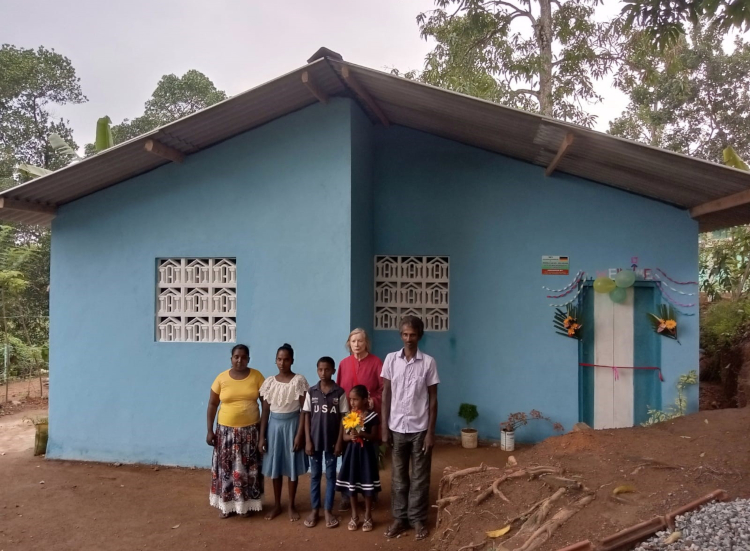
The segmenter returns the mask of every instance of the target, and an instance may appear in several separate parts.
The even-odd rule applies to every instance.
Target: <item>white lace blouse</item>
[[[259,392],[262,398],[269,402],[271,413],[289,413],[299,411],[301,408],[299,398],[305,395],[309,388],[309,385],[305,377],[299,374],[296,374],[289,382],[285,383],[278,381],[275,376],[271,376],[265,379],[260,388]]]

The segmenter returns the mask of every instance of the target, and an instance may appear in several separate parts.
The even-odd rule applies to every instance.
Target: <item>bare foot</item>
[[[319,518],[319,513],[318,509],[314,509],[306,519],[304,522],[304,525],[309,528],[315,527],[317,525]]]
[[[280,505],[277,505],[270,511],[265,515],[265,519],[267,520],[271,520],[273,519],[282,513],[282,509]]]
[[[300,515],[294,506],[290,506],[289,511],[289,518],[291,522],[295,522],[299,520],[300,520]]]

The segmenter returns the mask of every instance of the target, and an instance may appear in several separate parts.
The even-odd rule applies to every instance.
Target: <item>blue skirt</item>
[[[271,413],[269,419],[267,430],[266,445],[267,451],[262,463],[262,472],[264,476],[272,479],[276,478],[287,477],[292,481],[296,481],[299,476],[305,474],[309,467],[309,460],[303,449],[296,452],[293,451],[294,440],[299,426],[300,418],[300,412],[282,413]]]

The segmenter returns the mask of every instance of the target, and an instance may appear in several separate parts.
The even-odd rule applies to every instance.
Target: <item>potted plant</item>
[[[465,421],[467,426],[461,429],[461,440],[463,448],[477,448],[478,434],[476,429],[470,428],[471,423],[478,417],[477,405],[462,403],[459,408],[458,415],[461,418]]]
[[[506,451],[514,451],[515,431],[518,427],[526,425],[531,420],[545,420],[551,422],[555,431],[562,432],[565,428],[559,423],[553,423],[549,418],[544,416],[537,410],[531,410],[528,415],[523,412],[512,413],[508,416],[508,420],[500,424],[501,430],[501,450]]]

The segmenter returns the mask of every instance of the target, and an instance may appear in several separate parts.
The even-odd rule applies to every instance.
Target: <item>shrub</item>
[[[473,421],[477,419],[478,415],[477,406],[472,404],[462,403],[459,408],[458,415],[461,418],[467,423],[467,426],[470,426]]]

